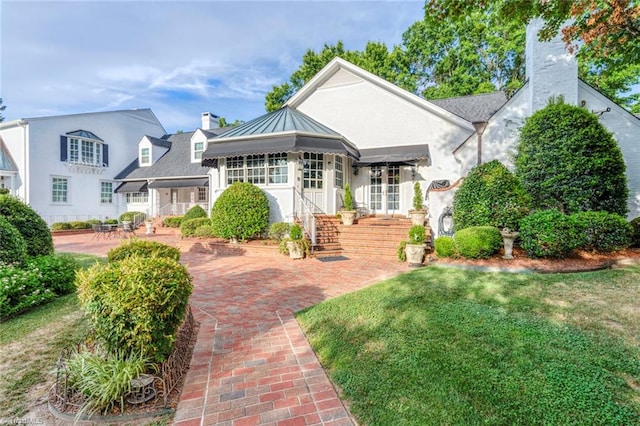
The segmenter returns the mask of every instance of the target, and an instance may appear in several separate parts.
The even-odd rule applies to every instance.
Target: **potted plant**
[[[305,255],[309,255],[310,249],[310,241],[304,237],[302,227],[297,224],[293,224],[290,228],[288,238],[284,238],[281,243],[281,251],[288,253],[291,259],[301,259],[305,257]]]
[[[411,217],[413,225],[424,225],[427,213],[427,211],[424,207],[421,188],[420,184],[417,180],[414,184],[413,209],[409,211],[409,216]]]
[[[353,199],[353,195],[350,189],[349,183],[346,183],[344,189],[344,204],[343,209],[340,213],[343,225],[351,225],[354,223],[356,215],[356,211],[354,207]]]
[[[404,245],[404,253],[410,267],[418,267],[422,265],[425,253],[426,233],[426,229],[424,225],[414,225],[409,229],[408,238]]]
[[[146,235],[150,235],[154,233],[155,233],[155,228],[153,227],[153,223],[151,219],[146,219],[145,221]]]

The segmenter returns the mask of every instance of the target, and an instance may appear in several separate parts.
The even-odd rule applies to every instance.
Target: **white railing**
[[[312,249],[316,245],[317,239],[317,235],[316,219],[313,213],[313,210],[310,205],[310,201],[305,198],[300,191],[294,188],[295,192],[295,198],[296,200],[294,204],[296,211],[294,211],[294,215],[300,220],[305,231],[308,234],[311,241]]]
[[[96,220],[104,221],[106,219],[104,215],[44,215],[46,216],[41,216],[48,226],[50,226],[54,223],[65,222],[81,221]]]
[[[168,203],[160,208],[157,215],[161,217],[166,216],[180,216],[185,214],[188,210],[196,205],[198,205],[203,208],[207,213],[208,209],[208,203]]]

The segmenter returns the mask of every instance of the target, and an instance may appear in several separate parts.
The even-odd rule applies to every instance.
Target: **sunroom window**
[[[288,183],[288,166],[286,153],[276,153],[274,154],[264,154],[232,157],[226,158],[226,177],[227,185],[231,185],[235,182],[249,182],[258,185],[271,185],[284,184]]]

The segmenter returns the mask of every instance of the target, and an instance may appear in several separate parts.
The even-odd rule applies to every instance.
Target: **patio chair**
[[[122,237],[128,237],[135,236],[135,230],[132,222],[124,222],[122,223],[121,223],[118,229],[121,238]]]
[[[99,224],[94,224],[93,223],[92,228],[94,232],[94,237],[93,235],[92,239],[99,239],[100,237],[109,238],[111,235],[112,230],[111,226],[107,225]]]

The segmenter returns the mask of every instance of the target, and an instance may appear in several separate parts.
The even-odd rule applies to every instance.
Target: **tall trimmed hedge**
[[[474,167],[470,172],[454,195],[453,209],[454,227],[456,231],[473,226],[492,226],[501,229],[506,227],[512,230],[518,230],[519,221],[529,213],[530,198],[515,175],[497,160],[494,160]]]
[[[546,257],[555,258],[565,258],[576,248],[580,247],[583,243],[584,239],[578,227],[573,219],[556,209],[550,209],[536,212],[524,218],[520,224],[520,231],[521,247],[525,250],[528,257],[535,258],[542,258]]]
[[[590,212],[580,212],[572,215],[571,217],[582,236],[582,243],[579,248],[596,252],[605,253],[611,252],[627,248],[632,244],[633,229],[631,224],[626,221],[626,219],[616,214],[605,212]]]
[[[531,195],[534,209],[557,209],[567,215],[581,211],[606,211],[626,217],[628,192],[625,172],[626,168],[622,154],[613,136],[600,122],[597,116],[585,108],[564,104],[561,99],[552,102],[546,107],[536,112],[526,120],[521,132],[515,158],[515,173],[521,180],[526,191]]]
[[[214,234],[223,238],[243,240],[249,239],[260,235],[267,230],[269,223],[269,204],[266,194],[259,188],[251,183],[241,182],[235,182],[222,193],[216,200],[212,208],[211,218]]]
[[[0,216],[0,266],[2,263],[9,264],[22,264],[27,256],[26,244],[21,234],[5,217]]]
[[[0,216],[4,216],[20,233],[24,239],[28,256],[48,255],[53,253],[53,240],[49,229],[46,223],[32,208],[15,197],[7,194],[0,194]]]

